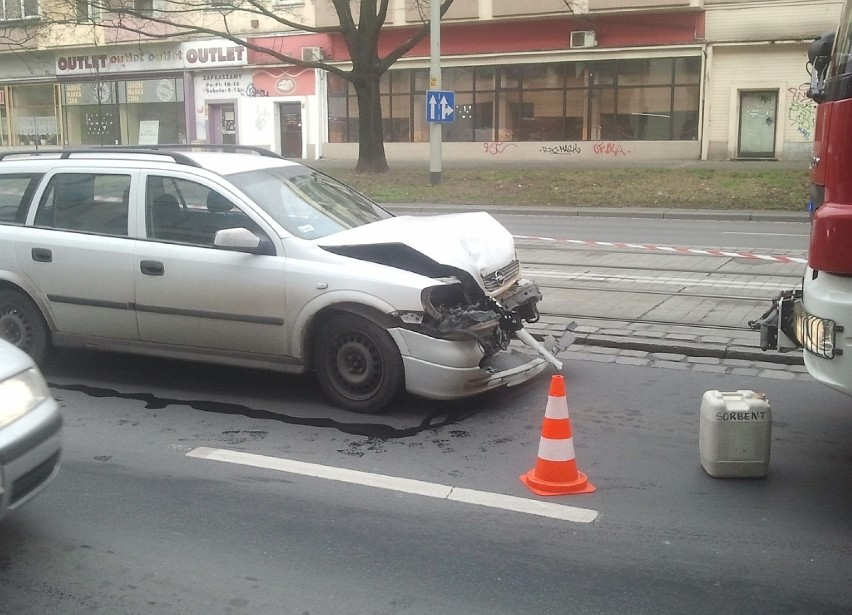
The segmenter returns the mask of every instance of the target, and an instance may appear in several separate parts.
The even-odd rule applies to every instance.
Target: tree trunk
[[[353,81],[359,108],[359,158],[355,168],[356,172],[373,173],[384,173],[389,171],[384,148],[382,118],[381,101],[379,92],[381,74],[369,73],[364,80]]]

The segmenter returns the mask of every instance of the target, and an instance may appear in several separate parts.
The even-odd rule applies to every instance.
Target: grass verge
[[[324,167],[323,171],[349,184],[380,203],[434,203],[476,205],[521,205],[567,207],[635,207],[695,209],[805,211],[808,203],[808,174],[805,164],[801,169],[744,170],[623,168],[619,169],[574,169],[526,168],[496,169],[456,169],[442,172],[442,184],[430,186],[428,169],[392,169],[388,174],[357,174],[351,169]]]

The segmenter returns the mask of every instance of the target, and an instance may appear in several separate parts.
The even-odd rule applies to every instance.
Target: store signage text
[[[185,57],[187,65],[202,64],[213,64],[227,62],[231,63],[236,62],[242,62],[244,54],[244,48],[240,46],[230,46],[232,47],[190,48],[185,50]]]
[[[241,66],[247,64],[247,55],[244,47],[237,45],[223,45],[221,40],[213,44],[183,43],[179,48],[162,49],[112,54],[62,55],[56,57],[56,74],[94,74],[108,72],[114,73],[136,71],[195,69],[207,67]]]

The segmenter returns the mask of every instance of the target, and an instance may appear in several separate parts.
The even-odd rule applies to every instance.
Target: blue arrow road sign
[[[426,103],[427,122],[434,123],[450,123],[455,121],[455,93],[452,91],[427,91]]]

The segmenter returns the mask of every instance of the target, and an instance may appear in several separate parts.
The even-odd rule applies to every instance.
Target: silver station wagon
[[[432,399],[459,398],[530,379],[559,360],[522,327],[537,320],[540,291],[534,283],[523,279],[511,234],[486,212],[419,217],[392,215],[362,195],[326,175],[262,149],[227,146],[218,149],[175,146],[0,153],[0,335],[42,362],[54,347],[75,347],[137,353],[299,373],[314,369],[325,393],[336,404],[353,412],[381,412],[402,391]]]

